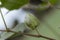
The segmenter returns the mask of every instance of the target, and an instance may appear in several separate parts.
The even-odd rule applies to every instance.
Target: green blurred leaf
[[[59,0],[49,0],[52,5],[56,4],[58,1]]]
[[[2,6],[10,10],[17,9],[24,5],[24,4],[28,3],[28,0],[1,0],[2,4]]]
[[[29,0],[0,0],[2,3],[2,5],[0,5],[10,10],[17,9],[24,5],[25,4],[29,2]],[[55,4],[57,1],[58,0],[48,0],[53,4]]]

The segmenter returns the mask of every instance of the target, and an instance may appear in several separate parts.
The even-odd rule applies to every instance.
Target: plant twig
[[[37,35],[31,34],[23,33],[20,31],[21,32],[17,32],[9,30],[8,32],[17,33],[15,34],[20,34],[24,35],[29,36],[40,38],[40,37],[43,38],[51,40],[56,40],[45,36],[39,35],[41,34]],[[0,30],[0,31],[5,32],[7,31],[5,30]]]
[[[44,38],[50,40],[56,40],[45,36],[40,35],[28,34],[23,34],[29,36],[36,37],[41,38],[39,37]]]
[[[2,13],[1,9],[0,7],[0,12],[4,23],[6,30],[7,32],[8,30],[7,25],[4,19],[4,17]]]

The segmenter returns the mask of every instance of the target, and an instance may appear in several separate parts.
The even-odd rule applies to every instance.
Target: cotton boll
[[[26,14],[22,9],[16,9],[18,10],[13,10],[9,12],[9,13],[4,16],[4,18],[8,28],[10,29],[14,27],[15,21],[17,21],[19,23],[17,24],[24,23],[24,21]],[[6,30],[4,23],[0,14],[0,30]],[[4,8],[4,10],[5,10],[5,9]]]
[[[4,18],[8,28],[11,30],[12,29],[13,31],[21,31],[24,32],[24,30],[26,30],[26,28],[24,24],[24,19],[25,19],[26,13],[23,11],[23,9],[16,9],[16,10],[13,10],[9,12],[8,14],[4,14]],[[4,23],[0,14],[0,30],[6,30]],[[0,31],[0,34],[1,36],[5,33]],[[17,21],[19,23],[15,25],[15,21]],[[6,13],[6,12],[3,12],[3,13]],[[6,10],[4,9],[4,11]],[[3,9],[2,9],[3,10]],[[16,28],[16,29],[15,28]],[[7,32],[8,33],[8,32]],[[9,35],[10,35],[10,34]],[[8,35],[7,36],[8,36]]]
[[[17,30],[24,32],[25,32],[26,28],[27,29],[24,24],[25,20],[27,16],[28,12],[27,12],[22,8],[14,10],[13,10],[9,12],[9,13],[4,16],[4,18],[8,28],[11,29],[18,28],[16,30]],[[6,30],[4,23],[0,14],[0,30]],[[14,23],[17,21],[17,24]],[[27,21],[27,20],[26,19],[26,21]],[[17,28],[17,26],[18,26],[18,27]],[[21,27],[21,28],[20,29],[20,27]],[[23,30],[21,30],[21,29],[22,29]],[[1,33],[2,33],[2,32],[1,31]],[[15,31],[15,30],[14,30],[14,31]]]

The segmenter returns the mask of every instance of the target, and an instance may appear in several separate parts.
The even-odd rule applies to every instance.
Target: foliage
[[[0,0],[2,2],[2,6],[1,4],[0,8],[1,6],[6,8],[10,10],[12,10],[17,9],[26,4],[30,1],[28,0]],[[48,0],[54,5],[55,4],[57,0]]]
[[[23,5],[29,2],[27,1],[29,0],[1,0],[2,4],[1,6],[6,8],[10,10],[11,10],[19,8]]]
[[[52,5],[56,4],[58,0],[49,0],[49,1]]]

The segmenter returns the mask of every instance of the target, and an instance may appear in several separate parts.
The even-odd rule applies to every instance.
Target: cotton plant
[[[29,28],[33,30],[37,27],[38,27],[39,24],[40,26],[40,21],[37,19],[39,18],[37,18],[32,14],[29,12],[23,11],[23,9],[17,9],[19,10],[14,10],[10,12],[6,15],[4,17],[5,21],[7,25],[7,28],[12,29],[14,28],[14,24],[16,23],[13,22],[18,21],[18,24],[23,24],[23,23]],[[2,19],[1,17],[1,21],[0,19],[1,22],[0,25],[0,29],[1,31],[2,29],[1,34],[3,30],[6,30],[4,23]],[[35,36],[39,37],[41,35],[32,35]],[[23,30],[24,31],[26,28],[23,29]],[[7,30],[6,32],[8,32]],[[11,30],[10,32],[12,32]],[[22,17],[22,18],[21,19],[21,17]],[[9,19],[9,20],[8,21],[8,19]],[[13,19],[13,20],[12,21],[12,19]]]
[[[2,33],[2,30],[3,32],[12,32],[12,33],[15,33],[17,34],[20,33],[24,35],[33,36],[33,37],[42,37],[42,38],[45,38],[49,40],[54,40],[55,39],[49,38],[49,37],[46,37],[40,34],[39,34],[38,30],[36,29],[40,25],[40,20],[33,13],[34,13],[40,10],[44,10],[48,8],[51,7],[51,4],[49,2],[45,2],[46,1],[38,0],[38,1],[35,1],[33,0],[33,3],[32,0],[30,0],[30,3],[28,3],[27,5],[25,5],[18,9],[12,10],[9,13],[5,15],[4,18],[3,15],[2,15],[1,22],[0,22],[0,30],[1,32],[0,33]],[[17,24],[24,24],[26,27],[24,27],[23,31],[27,28],[28,28],[29,30],[36,30],[38,32],[38,35],[33,35],[33,34],[26,34],[20,31],[20,32],[16,32],[10,29],[12,29],[15,28]],[[2,14],[1,10],[0,11],[1,13]],[[42,3],[44,3],[42,4]],[[4,23],[4,22],[6,22]],[[18,23],[16,24],[16,23]],[[36,3],[36,4],[35,3]],[[32,11],[31,10],[32,10]],[[20,26],[21,27],[21,26]]]

